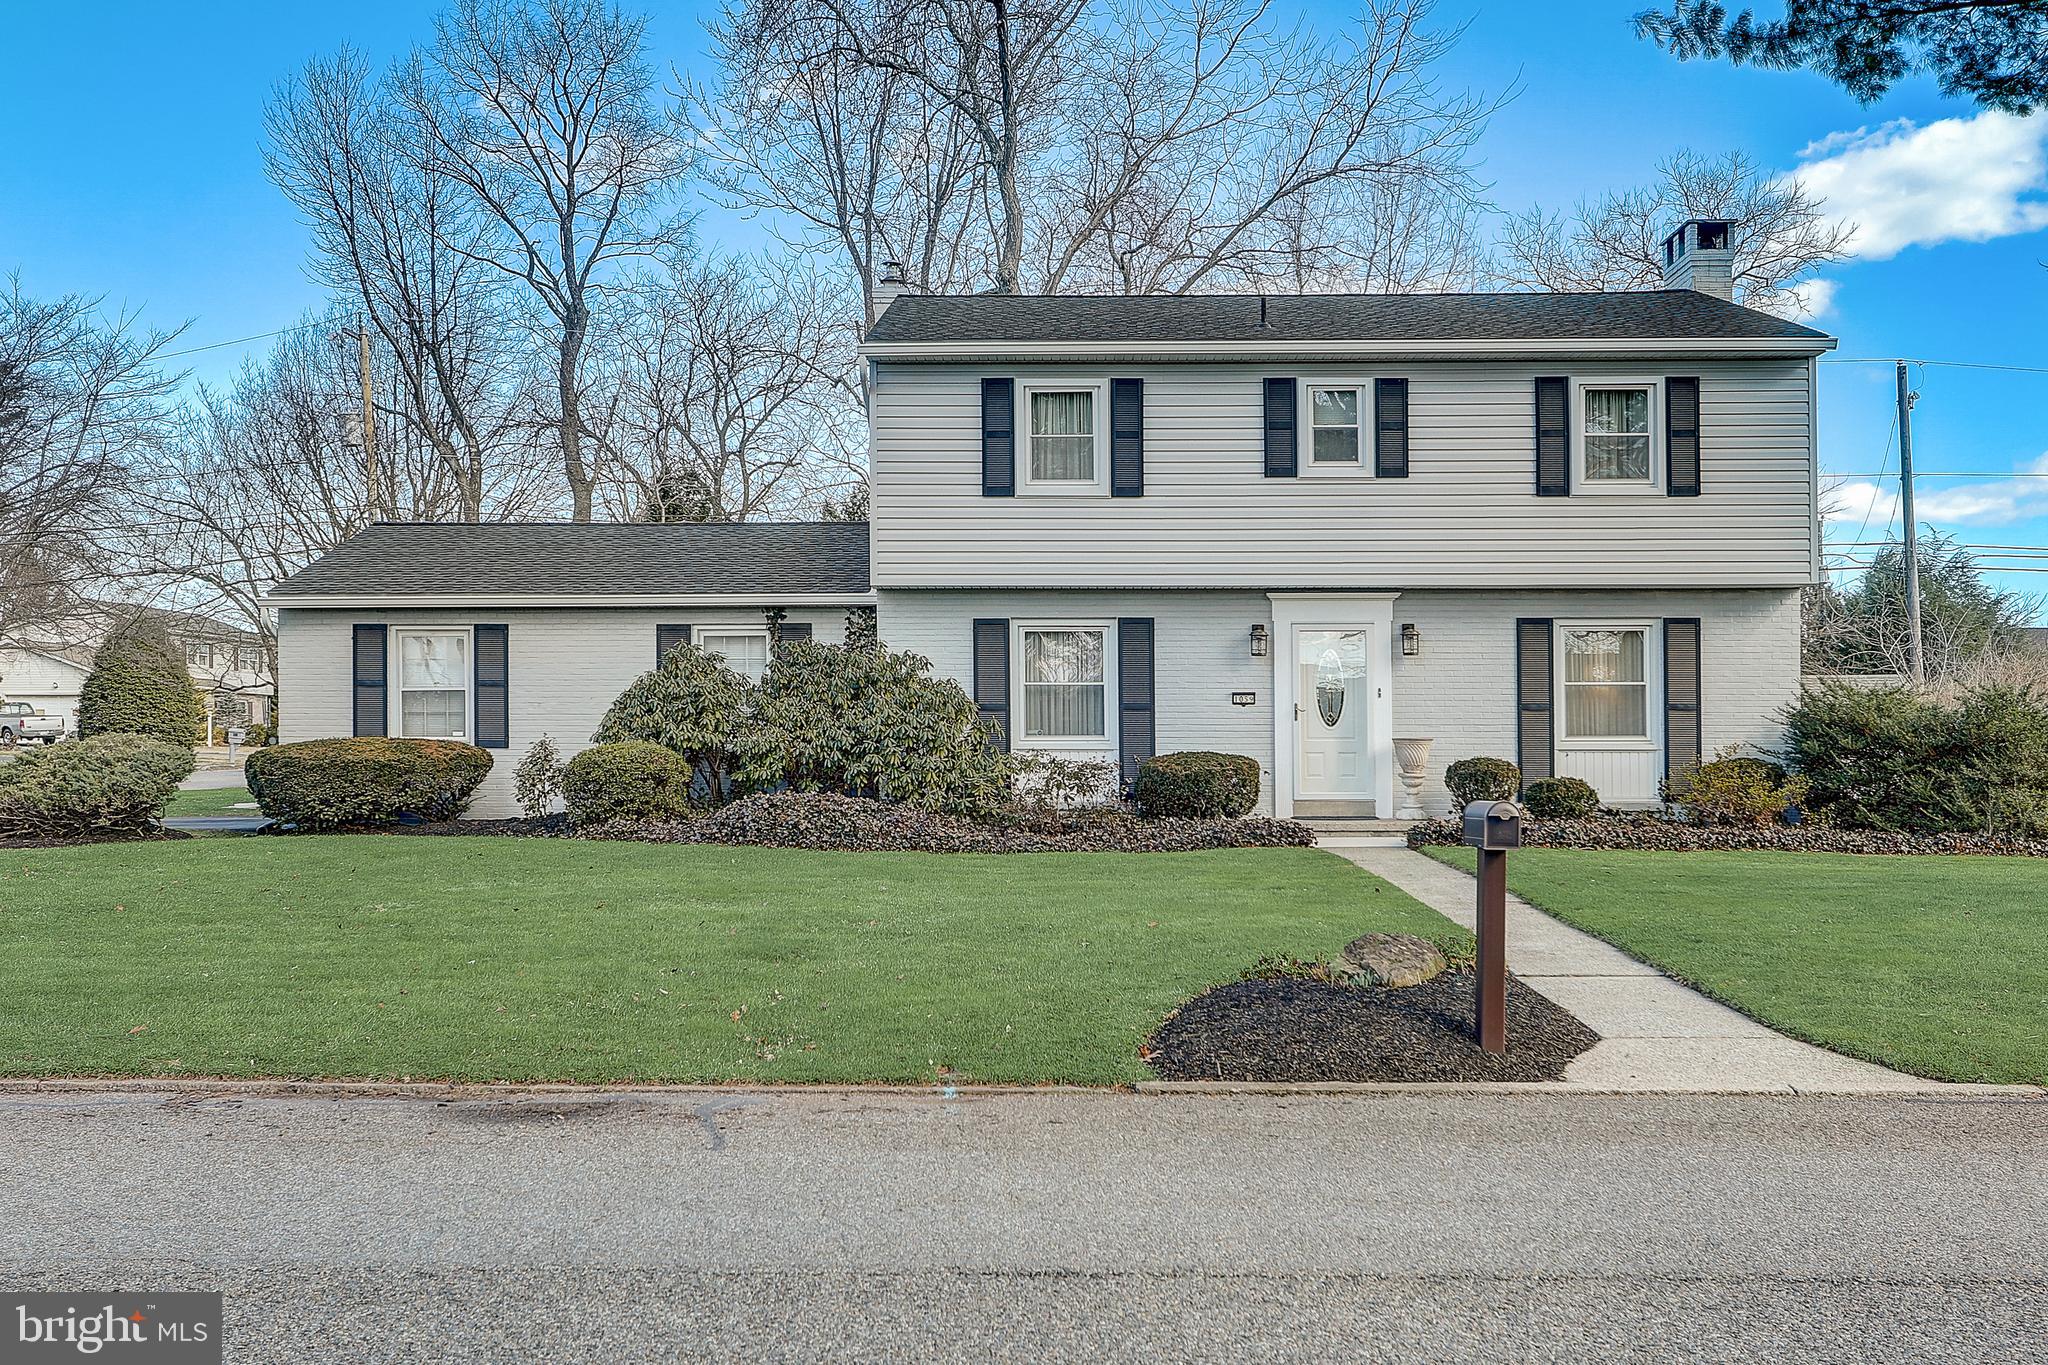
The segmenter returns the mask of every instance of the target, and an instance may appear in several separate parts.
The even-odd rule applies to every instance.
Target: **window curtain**
[[[1031,398],[1031,442],[1032,478],[1039,480],[1088,480],[1094,478],[1093,393],[1085,391],[1032,393]]]
[[[1649,395],[1642,389],[1592,390],[1585,391],[1585,453],[1587,478],[1605,480],[1646,479],[1650,478]]]
[[[461,634],[406,634],[401,637],[402,732],[407,736],[465,738],[466,702],[469,677],[468,637]]]
[[[1023,638],[1022,661],[1026,736],[1043,738],[1106,736],[1103,631],[1069,631],[1026,631]]]
[[[1633,738],[1647,735],[1647,692],[1644,667],[1645,643],[1642,631],[1594,631],[1570,633],[1565,644],[1566,735],[1577,738]]]

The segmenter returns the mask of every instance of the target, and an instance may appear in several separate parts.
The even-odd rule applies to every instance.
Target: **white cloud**
[[[1793,284],[1789,290],[1800,308],[1799,317],[1811,320],[1825,315],[1831,307],[1838,285],[1838,281],[1822,278],[1813,278]]]
[[[1977,242],[2048,227],[2048,148],[2048,117],[2024,117],[1989,110],[1970,118],[1944,119],[1921,127],[1904,118],[1869,129],[1834,133],[1804,148],[1794,174],[1811,192],[1825,199],[1831,216],[1858,226],[1851,254],[1868,259],[1887,259],[1907,247],[1956,240]]]
[[[1982,482],[1940,481],[1943,486],[1933,488],[1916,480],[1915,520],[1938,526],[2004,526],[2048,516],[2048,453],[2020,465],[2015,473],[2042,477],[1990,478]],[[1868,526],[1872,534],[1865,539],[1881,538],[1874,533],[1897,519],[1899,495],[1895,478],[1882,484],[1866,480],[1849,480],[1824,490],[1825,518],[1830,525]]]

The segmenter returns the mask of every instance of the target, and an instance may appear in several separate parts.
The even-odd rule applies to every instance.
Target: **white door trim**
[[[1399,593],[1275,593],[1268,593],[1273,615],[1274,685],[1274,807],[1276,818],[1291,818],[1295,802],[1297,670],[1291,662],[1298,628],[1361,629],[1367,631],[1367,655],[1371,672],[1367,734],[1368,758],[1372,768],[1371,791],[1377,813],[1388,817],[1393,810],[1394,767],[1392,738],[1393,604]]]

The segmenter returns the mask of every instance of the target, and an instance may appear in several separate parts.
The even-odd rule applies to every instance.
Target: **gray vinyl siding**
[[[518,609],[472,608],[369,610],[292,608],[280,610],[279,637],[281,739],[286,742],[351,735],[351,637],[355,624],[443,625],[504,624],[508,626],[509,732],[507,748],[491,751],[495,763],[468,814],[475,818],[497,818],[520,814],[513,798],[513,771],[531,743],[546,733],[565,759],[584,748],[609,705],[628,684],[655,664],[657,624],[687,623],[696,631],[721,625],[759,627],[765,622],[760,607]],[[788,620],[812,624],[816,641],[833,645],[844,640],[846,608],[790,608]]]
[[[1441,775],[1450,762],[1473,756],[1514,757],[1516,713],[1514,631],[1516,618],[1593,619],[1701,618],[1703,639],[1702,708],[1704,754],[1733,744],[1769,748],[1779,742],[1778,710],[1798,695],[1799,623],[1797,590],[1694,590],[1664,591],[1525,591],[1502,593],[1449,590],[1404,591],[1392,604],[1393,621],[1415,624],[1423,639],[1419,657],[1394,657],[1393,734],[1435,739],[1422,801],[1432,814],[1449,809]],[[1142,615],[1154,618],[1157,752],[1205,748],[1253,756],[1262,769],[1261,811],[1271,811],[1274,764],[1273,666],[1289,646],[1275,637],[1269,658],[1250,657],[1249,627],[1271,621],[1271,603],[1262,591],[1147,591],[895,590],[881,593],[880,629],[886,644],[930,657],[938,673],[970,686],[973,621],[978,618],[1108,619]],[[1255,691],[1256,706],[1233,707],[1230,694]],[[1651,698],[1652,726],[1661,722],[1662,697]]]
[[[875,587],[1016,586],[1411,588],[1510,584],[1545,587],[1798,586],[1814,574],[1811,368],[1806,360],[1538,361],[1246,365],[980,366],[875,362],[872,417],[873,569]],[[1642,380],[1676,374],[1700,377],[1702,488],[1699,498],[1588,494],[1538,499],[1534,485],[1534,379],[1539,375]],[[1141,497],[981,496],[980,379],[993,374],[1099,381],[1126,375],[1145,379],[1145,495]],[[1264,477],[1262,378],[1277,374],[1340,381],[1409,378],[1409,478]]]

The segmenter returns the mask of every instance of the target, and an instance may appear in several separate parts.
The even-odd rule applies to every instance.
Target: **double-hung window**
[[[1578,386],[1577,487],[1587,491],[1618,491],[1654,489],[1657,480],[1655,424],[1658,386],[1650,382],[1587,382]]]
[[[698,640],[705,651],[722,658],[729,668],[755,682],[761,681],[766,673],[769,660],[769,638],[765,628],[744,628],[724,629],[710,627],[702,629]]]
[[[1651,742],[1649,726],[1648,628],[1640,626],[1570,626],[1560,629],[1562,662],[1563,739],[1644,744]]]
[[[1017,636],[1024,741],[1077,745],[1108,740],[1108,628],[1102,625],[1022,625]]]
[[[1307,399],[1310,467],[1338,471],[1359,470],[1362,466],[1365,401],[1363,389],[1357,386],[1327,386],[1312,384],[1307,386]]]
[[[1097,493],[1106,489],[1107,462],[1102,451],[1102,435],[1105,427],[1101,386],[1090,385],[1029,384],[1021,386],[1024,414],[1023,483],[1026,491],[1053,493]]]
[[[468,740],[472,675],[469,631],[457,628],[421,628],[397,630],[399,669],[398,710],[401,737]]]
[[[188,667],[211,668],[213,663],[213,653],[211,644],[202,642],[188,642],[185,647]]]

